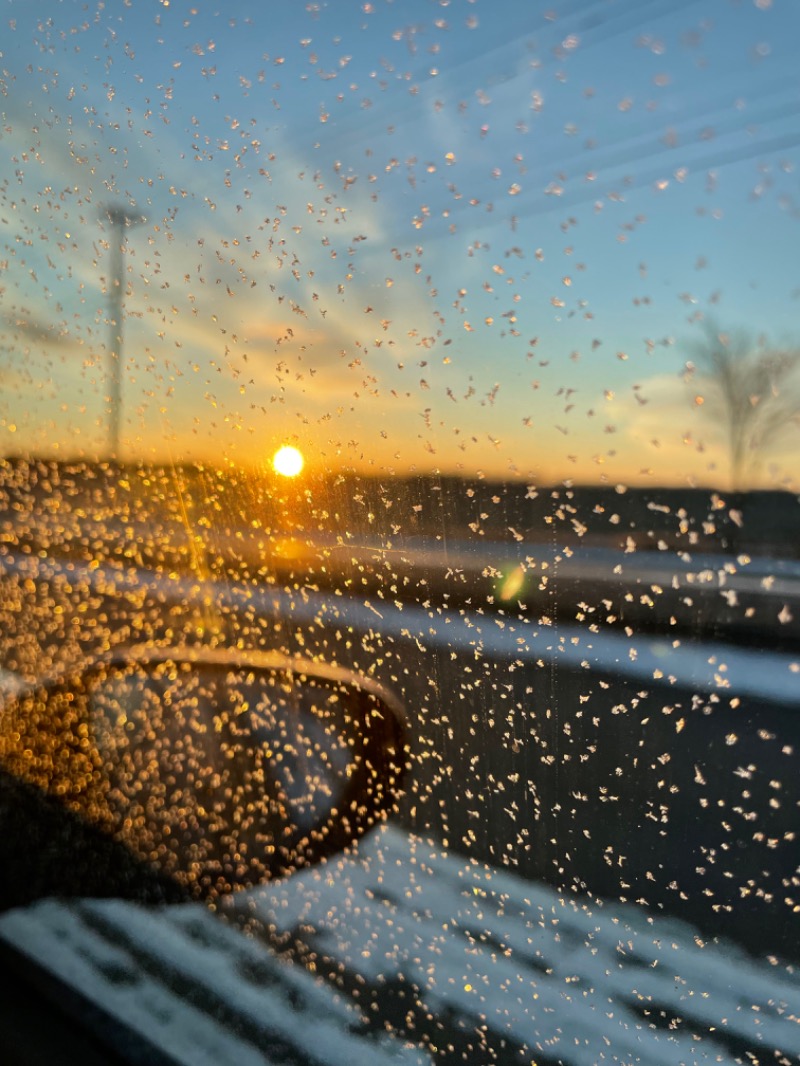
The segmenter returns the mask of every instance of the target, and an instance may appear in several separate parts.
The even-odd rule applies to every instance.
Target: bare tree
[[[731,333],[720,330],[712,320],[704,322],[704,338],[693,346],[696,365],[713,383],[715,393],[706,409],[722,426],[726,435],[730,459],[732,488],[736,491],[746,487],[763,457],[790,425],[800,426],[800,348],[770,346],[764,336],[755,339],[747,331],[741,330]]]

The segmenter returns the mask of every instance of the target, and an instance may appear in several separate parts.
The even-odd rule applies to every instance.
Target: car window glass
[[[408,766],[401,784],[347,738],[355,704],[324,673],[303,695],[285,670],[254,685],[247,667],[113,671],[83,713],[66,695],[56,720],[71,723],[69,749],[37,749],[38,710],[2,726],[3,772],[71,797],[88,782],[126,809],[133,852],[172,873],[219,847],[243,876],[213,870],[204,881],[231,922],[357,1002],[391,1038],[441,1062],[628,1061],[645,1039],[653,1061],[791,1061],[800,951],[798,438],[800,406],[797,8],[792,0],[554,0],[548,7],[501,0],[363,0],[284,5],[9,1],[0,19],[0,664],[12,690],[131,645],[275,653],[354,672],[404,706]],[[298,842],[370,778],[389,819],[355,845],[346,820],[326,826],[345,853],[309,870]]]

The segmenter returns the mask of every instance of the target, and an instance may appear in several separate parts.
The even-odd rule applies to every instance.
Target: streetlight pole
[[[123,206],[113,205],[106,208],[106,215],[112,226],[113,234],[111,253],[110,292],[110,327],[108,383],[109,396],[108,423],[110,457],[120,459],[120,435],[122,396],[121,370],[122,366],[123,328],[125,229],[144,221],[144,216],[129,213]]]

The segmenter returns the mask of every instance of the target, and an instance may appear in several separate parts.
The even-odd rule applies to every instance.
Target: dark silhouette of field
[[[153,528],[182,527],[194,536],[204,536],[204,530],[243,528],[267,534],[332,535],[351,539],[382,538],[401,542],[410,536],[444,544],[448,541],[526,543],[544,543],[558,548],[588,544],[627,552],[644,549],[733,554],[746,553],[783,558],[800,557],[800,499],[786,491],[726,492],[697,488],[578,485],[532,486],[526,483],[432,475],[373,477],[355,474],[308,475],[294,483],[270,473],[235,470],[219,471],[203,465],[172,467],[9,458],[0,461],[0,510],[3,542],[12,544],[17,538],[69,542],[71,531],[85,538],[90,517],[95,550],[109,551],[122,523],[145,523]]]

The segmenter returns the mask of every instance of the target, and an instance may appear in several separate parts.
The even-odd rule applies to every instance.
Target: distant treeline
[[[81,511],[112,516],[117,519],[165,521],[206,528],[231,529],[245,527],[270,533],[343,536],[348,539],[420,537],[437,541],[477,539],[552,543],[556,547],[586,543],[621,549],[643,548],[800,556],[800,498],[785,491],[716,492],[712,490],[670,487],[635,488],[575,485],[544,486],[435,475],[375,477],[356,474],[304,475],[296,481],[240,470],[216,470],[206,465],[160,466],[7,458],[0,461],[0,511],[6,540],[15,524],[36,525],[37,514]]]

